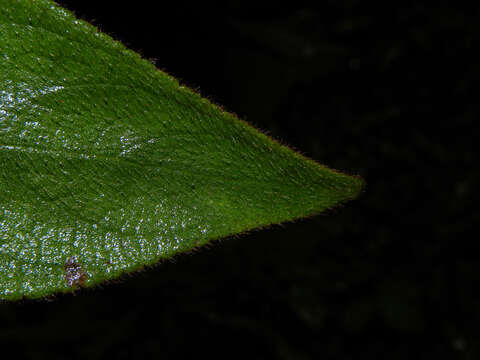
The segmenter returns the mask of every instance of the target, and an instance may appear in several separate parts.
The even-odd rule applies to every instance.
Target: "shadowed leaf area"
[[[0,297],[9,300],[46,296],[90,286],[205,244],[210,241],[256,228],[315,214],[357,196],[363,185],[362,179],[333,171],[310,160],[267,137],[233,115],[212,104],[122,45],[48,0],[30,1],[5,0],[0,8]]]

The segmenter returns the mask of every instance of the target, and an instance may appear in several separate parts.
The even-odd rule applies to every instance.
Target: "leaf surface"
[[[279,144],[187,88],[133,52],[49,0],[2,0],[0,8],[0,298],[9,300],[40,297],[93,285],[202,245],[212,240],[264,226],[311,215],[353,198],[361,191],[363,180],[328,169]]]

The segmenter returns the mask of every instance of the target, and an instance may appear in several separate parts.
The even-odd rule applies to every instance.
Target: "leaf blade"
[[[152,64],[48,0],[20,1],[6,0],[0,13],[0,121],[0,298],[13,299],[48,296],[53,293],[71,291],[80,286],[91,286],[219,238],[256,228],[314,214],[355,197],[363,187],[363,180],[336,172],[313,162],[274,141],[192,91],[179,85],[175,79],[155,68]]]

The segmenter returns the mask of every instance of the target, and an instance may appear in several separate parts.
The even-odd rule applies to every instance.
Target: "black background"
[[[181,81],[252,124],[326,165],[367,179],[367,189],[359,199],[325,215],[219,242],[194,254],[183,255],[152,270],[130,276],[117,283],[45,301],[0,304],[0,346],[3,354],[13,349],[16,358],[47,359],[154,359],[163,358],[288,359],[479,359],[479,297],[476,293],[480,278],[476,228],[480,215],[475,202],[480,173],[473,143],[479,134],[478,82],[480,75],[479,60],[475,53],[480,32],[478,8],[455,8],[438,0],[433,8],[419,3],[393,6],[390,2],[325,1],[315,8],[297,2],[287,8],[273,2],[224,1],[220,3],[136,1],[130,2],[66,1],[60,3],[148,58]]]

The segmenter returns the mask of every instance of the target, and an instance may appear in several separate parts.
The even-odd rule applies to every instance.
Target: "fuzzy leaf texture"
[[[213,240],[256,228],[315,214],[358,195],[364,180],[328,169],[279,144],[229,113],[203,98],[119,43],[49,0],[0,0],[0,299],[9,300],[43,297],[94,285],[203,245]]]

